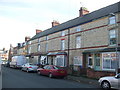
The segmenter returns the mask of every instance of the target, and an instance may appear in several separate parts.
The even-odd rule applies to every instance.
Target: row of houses
[[[119,71],[120,67],[120,58],[119,60],[120,54],[120,2],[114,4],[100,9],[90,13],[86,8],[82,7],[80,8],[79,13],[79,17],[73,19],[68,21],[61,24],[57,21],[53,21],[52,23],[52,27],[48,29],[43,31],[39,30],[36,30],[36,35],[31,38],[30,38],[23,43],[25,44],[22,44],[22,47],[15,47],[13,51],[14,51],[13,55],[21,55],[21,54],[26,56],[29,60],[29,62],[34,63],[40,63],[44,65],[44,64],[57,65],[63,67],[64,67],[68,70],[69,74],[86,75],[89,77],[93,77],[96,78],[107,75],[112,75]],[[18,54],[17,50],[21,53]]]

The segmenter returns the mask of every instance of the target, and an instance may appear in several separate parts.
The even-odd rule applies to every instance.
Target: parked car
[[[14,56],[12,57],[12,61],[10,63],[10,67],[15,68],[21,68],[22,66],[22,65],[27,63],[27,60],[25,56],[21,55],[22,56]]]
[[[32,71],[37,71],[38,67],[37,65],[31,63],[27,63],[23,65],[22,64],[22,69],[20,70],[29,72]]]
[[[46,75],[50,77],[50,78],[55,77],[63,77],[67,76],[67,71],[61,67],[53,65],[47,65],[42,68],[38,68],[37,70],[37,73],[40,75]]]
[[[115,76],[109,76],[100,78],[98,82],[99,82],[100,86],[104,89],[110,89],[111,88],[120,89],[120,73]]]

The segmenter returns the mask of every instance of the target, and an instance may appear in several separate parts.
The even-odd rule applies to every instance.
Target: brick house
[[[94,77],[97,78],[103,76],[110,75],[114,75],[117,69],[120,68],[120,61],[118,57],[120,56],[120,52],[119,54],[120,48],[120,36],[119,38],[120,32],[120,2],[114,4],[95,11],[90,13],[87,9],[82,7],[79,11],[80,13],[79,17],[63,23],[61,25],[59,22],[55,21],[52,22],[52,27],[48,29],[43,31],[44,32],[41,31],[31,38],[28,42],[28,54],[30,57],[30,61],[36,63],[46,64],[47,63],[64,67],[67,67],[69,73],[73,73],[72,71],[80,72],[77,74],[84,74],[90,77]]]

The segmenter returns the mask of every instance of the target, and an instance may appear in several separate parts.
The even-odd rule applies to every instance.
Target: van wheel
[[[111,87],[109,82],[107,81],[103,81],[101,85],[102,88],[105,89],[110,89]]]

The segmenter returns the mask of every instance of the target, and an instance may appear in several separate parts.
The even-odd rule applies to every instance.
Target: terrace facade
[[[120,67],[120,58],[119,60],[120,54],[120,2],[114,4],[90,13],[89,12],[88,10],[82,7],[80,10],[80,16],[76,18],[61,24],[60,24],[56,21],[52,21],[52,28],[43,31],[38,33],[34,36],[28,41],[28,53],[30,60],[30,62],[35,63],[40,63],[44,65],[45,64],[56,65],[67,68],[69,73],[72,74],[76,72],[80,75],[84,74],[90,77],[94,77],[96,78],[107,75],[112,75],[116,73]],[[58,24],[53,25],[53,23],[57,23]]]

